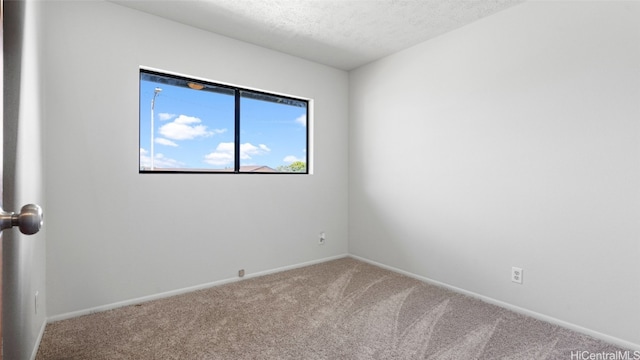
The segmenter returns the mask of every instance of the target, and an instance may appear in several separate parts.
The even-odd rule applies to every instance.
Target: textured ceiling
[[[455,29],[524,1],[520,0],[111,0],[115,3],[229,37],[345,70],[349,70]]]

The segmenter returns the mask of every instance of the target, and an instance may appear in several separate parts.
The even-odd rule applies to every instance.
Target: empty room
[[[640,25],[640,1],[435,0],[318,0],[44,1],[4,1],[3,18],[4,88],[4,209],[17,212],[24,204],[41,204],[45,221],[37,234],[23,236],[18,229],[3,230],[2,334],[5,359],[640,359]]]

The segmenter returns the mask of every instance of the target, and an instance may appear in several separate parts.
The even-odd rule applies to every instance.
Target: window
[[[308,173],[308,135],[307,120],[309,116],[309,104],[307,100],[257,91],[140,69],[140,124],[139,169],[140,173],[157,172],[199,173],[203,172],[226,173]]]

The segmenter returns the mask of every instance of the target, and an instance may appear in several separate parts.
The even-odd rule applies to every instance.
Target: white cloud
[[[234,160],[234,142],[228,142],[226,143],[219,143],[214,152],[210,153],[205,156],[205,162],[211,165],[220,166],[232,164]],[[269,147],[263,144],[256,146],[250,143],[240,144],[240,158],[244,160],[252,159],[252,156],[258,156],[266,154],[271,151]]]
[[[295,119],[295,122],[301,125],[306,127],[307,123],[307,121],[306,114],[304,114]]]
[[[250,143],[245,143],[240,145],[240,158],[243,159],[251,159],[251,156],[262,155],[266,153],[270,152],[270,150],[266,145],[262,144],[258,145],[257,147],[253,145]]]
[[[202,122],[199,118],[183,115],[179,115],[175,120],[160,127],[159,133],[165,137],[172,140],[190,140],[199,137],[206,137],[226,132],[226,129],[220,129],[208,130],[207,126],[199,124]]]
[[[177,114],[161,113],[157,115],[161,121],[166,121],[171,119],[175,117],[176,115]]]
[[[163,138],[156,138],[155,141],[155,143],[168,146],[177,147],[178,147],[178,144],[170,140]]]
[[[293,155],[287,155],[283,160],[283,162],[287,163],[291,163],[299,161],[305,161],[304,159],[300,159]]]
[[[216,166],[223,166],[232,164],[234,159],[232,153],[216,152],[218,151],[205,155],[205,163]]]
[[[184,164],[176,160],[170,158],[166,158],[162,153],[156,153],[154,161],[154,168],[176,168],[183,167]],[[140,168],[144,168],[149,169],[151,166],[151,158],[148,151],[146,149],[140,148]]]
[[[234,162],[234,142],[228,143],[219,143],[215,151],[206,155],[205,156],[205,163],[212,165],[219,166],[228,165]]]

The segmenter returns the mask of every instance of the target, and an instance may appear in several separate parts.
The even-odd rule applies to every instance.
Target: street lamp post
[[[151,164],[150,169],[154,171],[154,116],[154,108],[156,96],[163,90],[157,86],[154,91],[154,95],[151,102],[151,141],[150,148]]]

